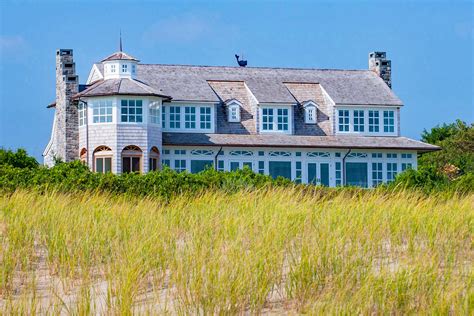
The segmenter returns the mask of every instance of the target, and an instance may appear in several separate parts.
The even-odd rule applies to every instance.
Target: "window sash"
[[[188,129],[195,129],[196,127],[196,108],[194,107],[185,106],[185,128]]]
[[[364,112],[363,110],[354,110],[353,113],[353,124],[354,132],[364,132],[365,117]]]
[[[338,128],[339,132],[349,132],[349,110],[339,110],[338,113]]]
[[[112,114],[113,108],[112,101],[110,100],[99,100],[101,101],[96,101],[92,103],[92,104],[93,123],[111,123],[112,121]]]
[[[200,128],[203,129],[210,129],[211,127],[211,108],[209,107],[200,107]]]
[[[179,129],[181,125],[180,124],[181,111],[181,107],[177,106],[171,106],[170,108],[169,106],[170,112],[169,117],[169,126],[170,128]]]
[[[394,111],[392,110],[387,110],[383,111],[383,118],[384,128],[384,132],[389,133],[393,133],[394,131]]]
[[[142,123],[143,121],[143,104],[142,100],[126,100],[122,99],[121,102],[121,122],[132,123]]]

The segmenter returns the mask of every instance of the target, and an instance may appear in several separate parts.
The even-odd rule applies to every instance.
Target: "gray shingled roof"
[[[416,150],[420,152],[437,151],[440,147],[403,137],[379,137],[357,136],[311,136],[281,135],[277,134],[267,135],[212,134],[186,133],[163,133],[163,144],[170,146],[217,146],[230,147],[234,146],[257,147],[281,147],[318,148],[373,149],[393,149]]]
[[[162,90],[164,94],[172,96],[174,100],[213,101],[220,101],[208,84],[208,80],[221,81],[244,81],[259,103],[295,103],[294,99],[286,87],[284,83],[319,83],[336,104],[373,105],[403,105],[400,100],[377,74],[368,70],[327,70],[283,68],[265,68],[210,66],[194,66],[147,64],[139,64],[137,68],[137,77],[143,81],[158,89]]]
[[[295,103],[294,99],[286,87],[284,83],[319,83],[337,105],[390,105],[403,106],[402,102],[376,73],[368,70],[340,70],[318,69],[280,68],[211,66],[169,65],[155,64],[137,64],[137,77],[167,95],[172,96],[174,100],[185,101],[205,101],[218,102],[219,100],[208,84],[208,80],[223,81],[244,81],[260,103]],[[103,73],[103,64],[97,63],[99,70]]]
[[[133,95],[152,96],[156,96],[165,98],[170,99],[170,97],[166,95],[152,87],[140,81],[132,79],[110,79],[108,80],[99,80],[83,91],[73,96],[74,100],[75,99],[82,97],[100,96],[113,95]]]
[[[119,60],[129,60],[136,61],[138,62],[139,60],[121,51],[119,51],[110,55],[104,59],[103,58],[102,62],[106,61]]]

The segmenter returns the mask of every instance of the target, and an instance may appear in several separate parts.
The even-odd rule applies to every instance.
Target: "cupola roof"
[[[131,56],[124,52],[120,51],[119,51],[110,55],[101,61],[102,62],[117,60],[125,60],[134,61],[138,62],[139,60],[134,57]]]

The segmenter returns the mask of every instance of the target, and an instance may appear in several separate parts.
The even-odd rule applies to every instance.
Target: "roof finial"
[[[122,42],[121,29],[120,30],[120,40],[119,47],[119,51],[122,52]]]

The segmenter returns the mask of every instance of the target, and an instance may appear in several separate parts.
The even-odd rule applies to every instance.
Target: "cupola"
[[[107,57],[101,61],[104,67],[104,80],[111,79],[123,79],[121,78],[136,79],[136,74],[137,64],[139,60],[121,51],[119,51]]]

